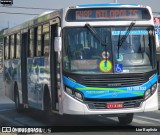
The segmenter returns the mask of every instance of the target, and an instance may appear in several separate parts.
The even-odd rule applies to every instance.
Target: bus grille
[[[141,103],[142,103],[143,99],[140,100],[126,101],[123,102],[123,108],[135,108],[140,107]],[[88,102],[87,104],[90,109],[107,109],[107,108],[106,105],[107,107],[107,102]],[[114,102],[116,102],[115,100]],[[109,103],[111,103],[110,101]]]
[[[81,82],[84,86],[91,87],[103,87],[101,88],[106,87],[121,87],[136,86],[140,85],[146,82],[147,81],[149,81],[143,76],[129,76],[131,77],[127,76],[128,77],[124,76],[110,76],[106,77],[102,76],[91,77],[87,77],[85,76],[81,81]]]

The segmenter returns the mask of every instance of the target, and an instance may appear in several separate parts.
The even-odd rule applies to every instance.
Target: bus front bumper
[[[114,109],[91,109],[84,103],[77,100],[65,93],[64,92],[62,105],[63,107],[63,114],[67,114],[80,115],[89,115],[106,114],[121,114],[143,112],[153,111],[158,110],[158,92],[156,91],[153,95],[146,100],[142,102],[140,106],[136,108],[130,108]]]

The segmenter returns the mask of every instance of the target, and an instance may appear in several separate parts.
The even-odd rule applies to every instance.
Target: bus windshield
[[[118,48],[118,43],[121,38],[127,33],[128,26],[119,27],[92,27],[96,33],[100,38],[99,40],[90,32],[88,28],[84,27],[70,27],[64,28],[63,33],[64,40],[63,43],[63,67],[64,71],[69,72],[84,74],[88,74],[93,73],[97,74],[118,73],[141,73],[150,71],[155,67],[154,58],[154,52],[153,54],[154,48],[154,28],[150,27],[140,27],[134,26],[129,33],[125,41]],[[106,46],[103,46],[101,42],[105,42]]]

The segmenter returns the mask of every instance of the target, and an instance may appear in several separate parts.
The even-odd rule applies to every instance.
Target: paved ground
[[[0,98],[1,96],[0,101],[0,108],[3,109],[12,109],[14,106],[14,102],[11,101],[8,97],[4,96],[4,91],[2,90],[4,90],[3,86],[4,88],[3,83],[3,77],[2,79],[3,76],[1,72],[0,74]],[[6,106],[7,104],[7,108]]]

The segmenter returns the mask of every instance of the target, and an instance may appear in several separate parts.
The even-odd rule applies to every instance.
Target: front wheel
[[[134,114],[132,112],[131,114],[127,114],[123,116],[119,116],[118,119],[120,124],[122,124],[126,125],[131,123],[133,119]]]
[[[50,119],[50,117],[52,114],[51,100],[48,88],[46,91],[45,89],[46,92],[44,94],[44,101],[43,102],[44,106],[44,110],[46,118]]]
[[[19,98],[18,89],[16,85],[15,88],[15,93],[14,98],[15,96],[14,100],[15,98],[15,107],[17,112],[20,113],[24,111],[24,107],[20,104]]]

